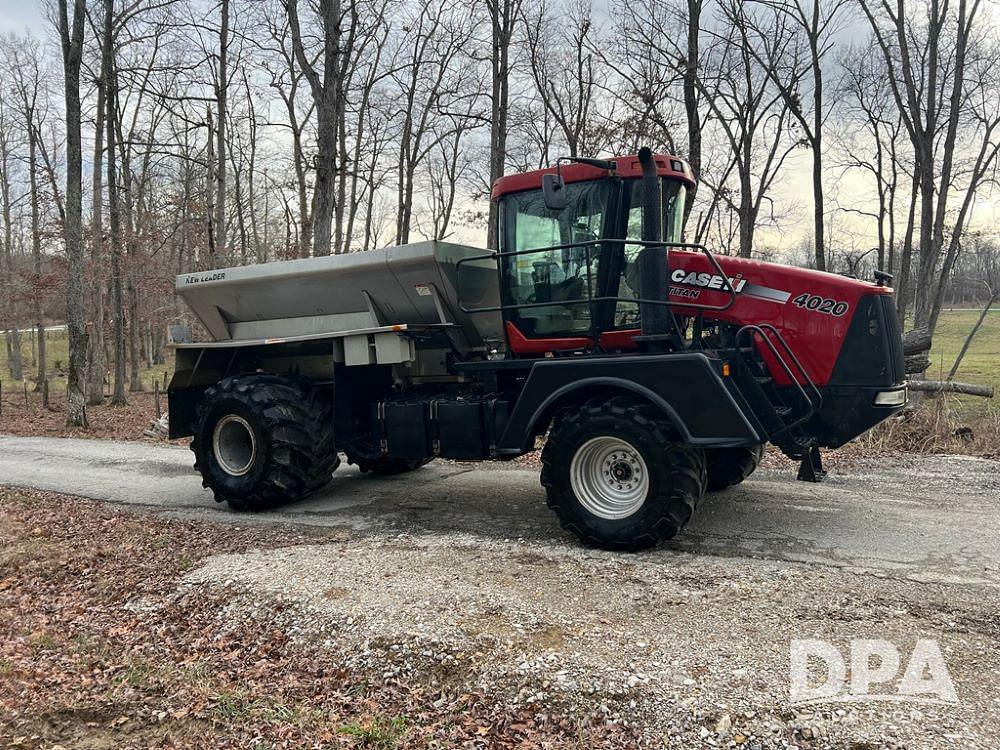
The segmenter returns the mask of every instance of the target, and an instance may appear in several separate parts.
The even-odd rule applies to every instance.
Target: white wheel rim
[[[256,441],[253,429],[245,419],[235,414],[230,414],[221,418],[216,424],[213,434],[213,452],[216,460],[222,470],[232,476],[243,476],[252,468],[256,455]]]
[[[603,436],[590,439],[577,450],[571,462],[570,471],[570,483],[575,496],[588,511],[601,518],[615,520],[631,516],[644,504],[649,488],[649,477],[646,465],[640,452],[628,442],[615,437]]]

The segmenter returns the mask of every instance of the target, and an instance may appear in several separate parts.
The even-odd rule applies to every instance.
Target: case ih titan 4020
[[[713,255],[706,248],[681,242],[683,206],[693,176],[684,161],[643,151],[613,160],[575,159],[551,169],[503,177],[492,188],[500,217],[494,252],[436,241],[349,255],[304,259],[180,275],[176,288],[214,340],[207,343],[178,343],[170,396],[170,437],[192,436],[197,468],[220,502],[251,511],[298,499],[328,483],[342,453],[362,471],[382,475],[411,471],[438,457],[461,460],[508,459],[533,451],[543,434],[541,483],[561,524],[589,544],[635,551],[676,535],[704,493],[739,483],[754,470],[768,441],[800,464],[799,479],[821,479],[820,447],[837,448],[903,407],[906,401],[901,338],[887,275],[877,274],[876,283],[777,264]]]

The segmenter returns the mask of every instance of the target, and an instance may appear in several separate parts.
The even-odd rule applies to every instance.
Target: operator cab
[[[608,162],[571,163],[558,169],[565,208],[550,209],[543,188],[543,177],[558,173],[553,168],[501,178],[494,184],[493,197],[498,203],[501,297],[508,331],[528,339],[554,339],[587,336],[594,338],[607,331],[633,330],[639,327],[639,305],[626,300],[639,298],[638,256],[644,247],[626,240],[641,241],[645,203],[639,158],[628,156]],[[689,167],[682,160],[668,156],[654,157],[660,185],[659,211],[663,242],[681,243],[687,187],[695,184]],[[610,301],[592,302],[596,298],[618,298]]]

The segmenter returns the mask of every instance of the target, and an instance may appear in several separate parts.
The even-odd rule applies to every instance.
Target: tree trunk
[[[307,54],[303,41],[299,23],[297,0],[284,0],[293,40],[294,54],[310,85],[315,105],[317,121],[317,153],[315,159],[315,179],[312,208],[313,256],[323,256],[331,254],[333,222],[336,200],[338,132],[342,102],[341,35],[341,0],[319,0],[319,9],[324,44],[322,78]]]
[[[897,309],[901,327],[905,327],[905,322],[912,294],[911,289],[911,271],[916,207],[918,199],[918,179],[915,174],[911,186],[911,194],[907,222],[900,259],[900,269],[898,277],[895,281],[897,296]]]
[[[212,136],[214,128],[213,117],[210,107],[206,112],[206,125],[208,133],[206,161],[208,165],[206,172],[206,182],[205,186],[206,202],[205,210],[206,234],[210,268],[216,268],[220,266],[216,241],[218,235],[215,227],[216,219],[216,213],[215,206],[217,198],[216,188],[217,180],[215,173],[218,167],[215,155],[216,141]]]
[[[0,202],[2,206],[3,230],[3,246],[0,250],[0,292],[4,293],[1,299],[7,330],[6,340],[8,349],[8,368],[12,378],[20,381],[23,377],[23,364],[21,348],[21,334],[17,322],[17,311],[14,301],[15,271],[13,261],[12,240],[13,242],[10,189],[9,156],[8,143],[6,139],[6,128],[0,126]]]
[[[312,254],[317,257],[330,255],[333,248],[333,221],[336,204],[336,151],[337,147],[336,128],[336,119],[328,112],[332,107],[333,96],[325,93],[323,105],[317,107],[319,134],[317,141],[318,151],[315,161],[316,171],[312,206],[313,228],[313,243]]]
[[[349,251],[350,238],[346,236],[344,231],[345,209],[347,190],[347,171],[350,167],[348,160],[347,132],[345,112],[342,107],[338,115],[337,160],[339,166],[336,184],[334,232],[332,253],[339,254]]]
[[[87,427],[86,402],[83,386],[86,368],[87,335],[85,326],[84,275],[85,248],[82,227],[82,165],[80,79],[85,13],[85,0],[75,0],[72,32],[67,17],[66,0],[59,0],[59,23],[63,49],[66,117],[66,208],[65,233],[68,264],[67,303],[67,327],[69,343],[67,397],[67,424],[80,427]]]
[[[31,225],[32,266],[35,279],[32,297],[32,305],[37,346],[37,370],[35,392],[41,392],[47,376],[46,348],[45,333],[41,298],[42,294],[42,270],[40,208],[40,200],[37,176],[37,132],[35,128],[33,112],[28,111],[28,143],[29,149],[28,166],[30,197]]]
[[[928,328],[916,328],[906,333],[903,337],[903,351],[904,355],[911,355],[921,353],[929,350],[932,344],[932,335]]]
[[[511,0],[494,0],[488,3],[492,25],[490,154],[488,190],[492,190],[493,183],[503,175],[505,170],[508,129],[507,121],[509,105],[510,48],[516,13],[515,4],[520,7],[520,2],[515,3]],[[498,205],[490,200],[487,236],[487,248],[494,249],[498,234]]]
[[[113,62],[113,4],[112,0],[105,0],[105,18],[102,57],[102,68],[108,72],[105,78],[106,110],[105,122],[107,146],[106,150],[108,207],[114,349],[114,387],[111,402],[114,406],[127,404],[125,385],[126,373],[124,303],[122,272],[122,242],[121,211],[117,184],[116,147],[115,141],[117,109],[117,83],[116,72]]]
[[[7,336],[7,344],[9,348],[8,367],[11,377],[15,380],[23,380],[23,361],[21,349],[22,343],[20,329],[11,321]]]
[[[103,269],[103,181],[102,177],[105,116],[106,112],[105,89],[105,79],[107,72],[102,70],[97,89],[97,107],[95,117],[93,163],[92,171],[91,252],[92,281],[91,286],[91,307],[93,314],[88,347],[89,351],[87,391],[87,400],[89,405],[102,405],[104,398],[104,381],[106,370],[106,361],[104,357],[104,318],[105,296]]]
[[[992,398],[994,394],[994,388],[990,386],[949,381],[908,380],[908,386],[911,391],[935,393],[956,393],[979,396],[986,398]]]
[[[934,224],[935,176],[933,170],[933,158],[931,152],[918,157],[918,172],[920,176],[920,217],[919,262],[914,290],[914,327],[925,327],[929,324],[933,295],[932,281],[937,263],[938,256],[934,234]]]
[[[688,0],[687,39],[687,54],[684,67],[683,92],[687,124],[688,148],[688,161],[697,181],[701,175],[702,126],[698,102],[698,77],[700,30],[700,22],[703,0]],[[694,206],[697,193],[697,182],[688,187],[684,213],[685,239],[687,236],[687,222]]]
[[[222,259],[226,257],[227,234],[226,229],[226,130],[228,82],[227,77],[230,0],[221,0],[220,42],[219,61],[219,79],[217,83],[217,129],[216,134],[217,152],[215,217],[214,221],[215,239],[215,251]]]
[[[135,259],[130,256],[129,261],[128,281],[127,288],[129,320],[128,329],[130,376],[129,392],[140,392],[142,388],[140,372],[141,354],[141,338],[142,322],[139,312],[139,305],[138,294],[134,276]]]
[[[823,191],[823,171],[821,145],[821,137],[817,132],[812,145],[813,167],[812,181],[813,185],[814,211],[814,226],[815,260],[817,270],[826,271],[824,198]]]
[[[753,207],[750,169],[749,162],[746,168],[740,170],[740,189],[741,193],[739,215],[739,257],[750,258],[752,254],[753,237],[755,217]],[[745,144],[748,162],[751,144]]]

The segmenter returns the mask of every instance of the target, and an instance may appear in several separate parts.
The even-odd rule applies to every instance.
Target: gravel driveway
[[[327,640],[357,665],[422,680],[501,686],[526,704],[604,711],[608,719],[640,723],[653,746],[685,747],[996,748],[1000,715],[1000,462],[963,457],[896,457],[845,464],[819,486],[794,481],[794,470],[762,470],[741,487],[706,497],[690,526],[675,541],[654,551],[628,556],[583,549],[557,527],[546,508],[535,472],[495,465],[432,464],[406,477],[371,479],[345,467],[320,495],[280,511],[246,517],[218,508],[190,469],[191,455],[184,449],[129,443],[4,437],[0,439],[0,482],[92,497],[161,514],[232,523],[293,523],[343,528],[343,541],[213,558],[185,579],[188,586],[229,585],[244,612],[280,599],[288,604],[288,627],[298,638]],[[837,647],[849,663],[851,639],[883,639],[899,650],[904,668],[919,638],[937,642],[960,702],[898,700],[895,679],[871,690],[886,694],[882,700],[844,700],[804,706],[789,699],[789,647],[795,639],[822,639]]]

